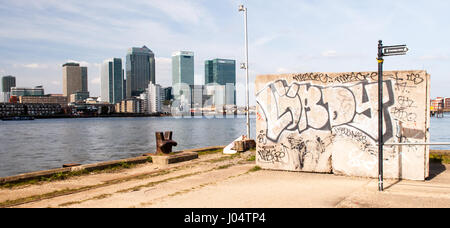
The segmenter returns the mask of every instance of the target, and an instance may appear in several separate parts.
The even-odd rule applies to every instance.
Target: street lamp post
[[[247,22],[247,8],[243,6],[245,5],[240,5],[239,8],[239,12],[243,11],[244,13],[245,36],[245,63],[241,65],[241,69],[245,69],[246,71],[246,120],[247,134],[247,138],[250,139],[250,120],[249,116],[250,112],[249,107],[249,78],[248,59],[248,41]]]

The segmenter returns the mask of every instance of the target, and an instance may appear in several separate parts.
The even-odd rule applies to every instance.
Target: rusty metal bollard
[[[156,153],[159,154],[168,154],[172,152],[172,148],[173,146],[177,146],[177,142],[173,141],[172,138],[172,131],[168,131],[166,132],[157,132],[155,133],[156,139],[156,146],[157,150]]]

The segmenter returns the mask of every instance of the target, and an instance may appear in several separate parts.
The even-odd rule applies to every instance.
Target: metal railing
[[[428,143],[422,142],[418,142],[416,143],[383,143],[384,146],[433,146],[446,145],[450,145],[450,143],[448,142],[440,142]],[[379,145],[378,143],[377,146]]]

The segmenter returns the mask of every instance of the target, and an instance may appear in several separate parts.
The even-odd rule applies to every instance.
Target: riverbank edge
[[[67,167],[45,170],[25,173],[12,176],[0,177],[0,187],[7,185],[15,185],[35,181],[39,181],[67,176],[75,176],[97,171],[107,170],[116,167],[127,167],[131,165],[151,163],[156,159],[160,160],[162,156],[163,158],[170,163],[176,163],[198,158],[198,154],[204,153],[208,153],[208,151],[218,152],[226,146],[212,146],[210,147],[205,147],[172,152],[171,154],[164,156],[153,154],[144,154],[141,156],[117,160],[87,164],[82,164],[71,167]],[[188,158],[183,158],[183,154],[188,154]],[[193,152],[197,154],[197,156],[192,156]]]
[[[0,187],[7,185],[15,185],[34,181],[38,181],[66,176],[76,176],[96,171],[100,171],[114,168],[115,167],[126,167],[132,165],[157,162],[161,164],[169,164],[182,162],[198,158],[198,154],[211,152],[215,153],[219,152],[226,146],[211,146],[209,147],[205,147],[172,152],[171,154],[164,156],[153,154],[143,154],[142,156],[123,159],[103,162],[88,164],[83,164],[70,167],[52,169],[32,172],[25,173],[6,177],[0,177]],[[450,157],[450,150],[430,150],[430,156],[434,158],[439,157],[441,158],[440,163],[447,159],[442,160],[443,155],[446,158]],[[187,154],[184,158],[183,154]],[[196,154],[193,157],[192,154]]]

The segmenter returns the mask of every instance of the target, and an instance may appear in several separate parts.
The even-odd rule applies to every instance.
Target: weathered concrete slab
[[[257,106],[257,164],[266,169],[332,173],[354,176],[377,177],[378,173],[378,97],[377,72],[352,72],[350,73],[315,73],[272,75],[262,75],[257,77],[255,86]],[[383,73],[383,98],[384,114],[383,123],[385,143],[412,142],[429,142],[429,75],[424,71],[393,71]],[[384,146],[384,177],[389,178],[398,178],[416,180],[424,180],[428,175],[429,150],[424,146]]]
[[[199,158],[198,157],[198,153],[194,152],[180,152],[182,153],[178,153],[170,155],[154,155],[150,157],[152,157],[152,161],[154,164],[165,165],[182,162],[191,160]]]

